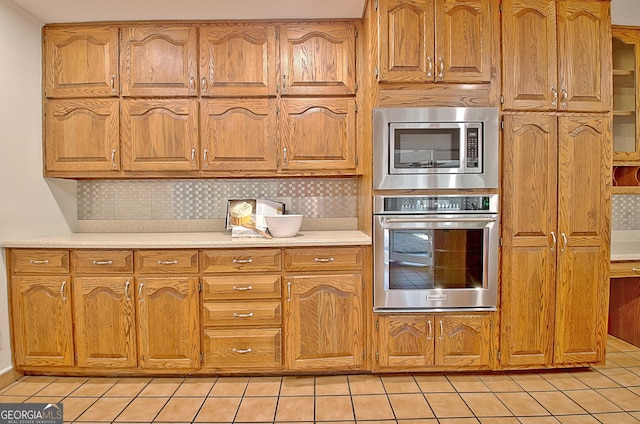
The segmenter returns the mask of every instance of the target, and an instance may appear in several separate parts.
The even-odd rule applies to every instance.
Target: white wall
[[[612,0],[611,6],[612,24],[622,25],[640,26],[640,0]]]
[[[41,23],[24,13],[7,0],[0,0],[0,240],[48,234],[68,233],[74,231],[76,207],[75,181],[47,180],[42,177],[41,46]],[[0,375],[11,369],[10,337],[8,313],[6,270],[6,255],[3,249],[0,259]]]

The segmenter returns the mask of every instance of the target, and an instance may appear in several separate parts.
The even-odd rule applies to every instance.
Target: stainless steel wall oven
[[[495,310],[497,302],[499,220],[497,194],[448,194],[444,195],[409,195],[405,196],[385,195],[374,196],[374,310],[379,312],[392,310],[421,311],[474,310]]]

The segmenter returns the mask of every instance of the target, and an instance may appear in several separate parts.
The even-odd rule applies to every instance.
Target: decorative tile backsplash
[[[640,196],[633,194],[616,194],[612,196],[612,230],[640,230]]]
[[[79,223],[83,221],[180,220],[208,220],[225,219],[227,199],[242,198],[263,198],[285,203],[287,211],[304,214],[306,218],[357,218],[356,178],[275,178],[271,179],[144,180],[82,180],[78,182],[78,217]]]

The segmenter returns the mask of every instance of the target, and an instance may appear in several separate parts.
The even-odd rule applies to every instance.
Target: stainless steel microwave
[[[498,108],[452,107],[441,108],[376,108],[373,112],[373,189],[445,189],[468,188],[497,188],[499,171],[498,124]]]

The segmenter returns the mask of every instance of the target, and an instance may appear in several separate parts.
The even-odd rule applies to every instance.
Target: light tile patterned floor
[[[606,365],[597,368],[532,372],[448,373],[373,376],[369,375],[349,375],[313,377],[127,378],[25,377],[0,391],[0,402],[64,402],[64,422],[89,424],[98,423],[289,423],[444,424],[552,424],[589,424],[593,423],[620,424],[640,422],[640,349],[610,336]]]

